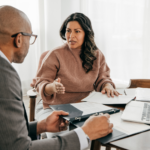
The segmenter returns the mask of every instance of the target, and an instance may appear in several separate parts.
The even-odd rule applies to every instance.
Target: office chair
[[[30,104],[29,117],[30,115],[29,119],[30,121],[34,121],[35,119],[35,111],[36,99],[38,94],[34,88],[34,87],[34,80],[32,84],[31,82],[31,87],[32,85],[33,89],[29,90],[27,93],[28,97],[29,95],[30,100]],[[46,51],[43,53],[42,54],[40,57],[39,64],[38,65],[38,69],[37,69],[38,71],[41,66],[43,59],[49,51]]]

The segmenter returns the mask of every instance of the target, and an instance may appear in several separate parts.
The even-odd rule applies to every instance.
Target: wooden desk
[[[111,147],[117,148],[117,149],[118,150],[125,150],[123,148],[121,149],[120,148],[118,149],[118,148],[119,147],[111,144],[107,144],[103,145],[97,140],[93,140],[91,146],[91,150],[100,150],[101,145],[102,146],[105,146],[106,148],[106,150],[111,150]],[[124,110],[125,106],[126,105],[116,105],[110,106],[112,105],[106,105],[114,108],[117,108],[121,110]],[[70,127],[69,131],[70,130],[72,130],[76,128],[73,124],[70,124],[69,128]],[[81,102],[80,100],[79,102]]]
[[[111,145],[116,147],[125,149],[134,150],[150,150],[150,131],[146,131],[148,132],[144,132],[130,137],[115,141],[116,142],[111,142]]]
[[[117,150],[125,150],[123,149],[118,149],[119,148],[116,146],[111,144],[101,145],[102,144],[97,140],[93,140],[91,146],[91,150],[100,150],[100,148],[101,146],[105,146],[106,148],[106,150],[110,150],[111,148],[112,147],[117,148]],[[126,105],[106,105],[113,108],[117,108],[121,110],[124,110],[125,106]],[[124,94],[124,89],[119,89],[119,91],[118,89],[119,93]],[[70,125],[70,130],[75,129],[73,128],[77,128],[73,125]],[[80,100],[75,103],[78,103],[83,102]]]
[[[148,131],[138,134],[128,137],[124,138],[123,139],[108,143],[109,144],[103,145],[101,146],[106,146],[106,150],[111,150],[111,147],[116,148],[118,150],[128,150],[126,149],[131,150],[150,150],[150,131]],[[92,142],[91,150],[99,150],[101,145],[99,141],[97,140],[93,141]],[[115,105],[110,107],[117,108],[123,111],[125,107],[125,105]]]
[[[104,145],[99,142],[98,140],[94,140],[93,142],[92,140],[91,150],[100,150],[101,145],[102,146],[105,146],[106,148],[106,150],[111,150],[111,148],[116,148],[118,150],[125,150],[121,145],[119,148],[119,146],[109,143]],[[123,111],[125,107],[125,105],[116,105],[110,106],[112,105],[107,105],[107,106],[115,108],[117,108]]]
[[[119,140],[115,142],[111,142],[111,143],[106,145],[106,150],[109,150],[111,145],[111,147],[113,146],[117,148],[119,148],[123,150],[125,149],[123,148],[129,149],[133,149],[125,146],[137,146],[136,150],[147,150],[147,146],[149,150],[150,148],[148,146],[149,141],[146,140],[150,138],[149,137],[150,132],[150,131],[148,132],[147,132],[132,136],[133,137],[124,138],[126,139]],[[150,88],[150,79],[131,79],[131,83],[129,88],[138,88],[136,87]],[[100,148],[100,142],[95,140],[96,141],[92,141],[92,143],[91,150],[99,150]],[[30,109],[30,121],[33,121],[34,119],[34,110],[35,106],[32,107],[32,105],[35,105],[35,102],[31,103],[31,108],[33,109]],[[30,101],[33,101],[36,97],[37,96],[31,97],[34,96],[29,94],[30,98]],[[125,106],[119,107],[118,106],[116,107],[120,109],[123,110]],[[136,140],[135,140],[135,138],[138,139],[140,140]],[[147,139],[145,140],[141,140],[142,139]],[[124,93],[123,90],[122,93]],[[148,133],[149,133],[148,135],[147,133]],[[120,90],[119,91],[120,93]],[[141,147],[143,148],[140,148]]]

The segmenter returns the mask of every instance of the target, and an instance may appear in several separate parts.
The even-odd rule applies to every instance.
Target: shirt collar
[[[10,63],[10,62],[3,52],[0,50],[0,57],[4,58],[6,60]]]

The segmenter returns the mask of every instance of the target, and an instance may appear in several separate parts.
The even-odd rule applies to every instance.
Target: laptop
[[[148,102],[144,102],[132,101],[126,105],[125,110],[124,110],[122,115],[121,118],[121,119],[129,121],[143,123],[150,124],[150,103]]]

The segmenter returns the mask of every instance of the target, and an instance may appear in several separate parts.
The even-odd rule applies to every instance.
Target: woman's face
[[[85,33],[80,24],[76,21],[72,21],[68,22],[66,29],[66,31],[65,35],[69,48],[76,49],[81,48],[84,41]]]

